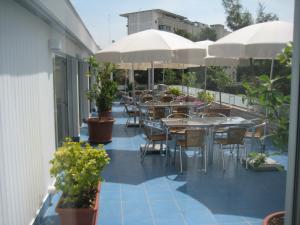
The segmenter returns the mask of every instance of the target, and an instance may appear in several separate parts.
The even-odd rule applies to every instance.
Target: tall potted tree
[[[95,149],[88,144],[76,142],[72,142],[71,140],[66,140],[63,145],[55,152],[54,157],[50,162],[52,165],[50,172],[51,176],[56,178],[55,186],[57,190],[61,191],[62,195],[56,208],[56,212],[59,214],[61,225],[95,225],[97,222],[97,218],[99,206],[99,198],[101,183],[101,173],[104,168],[109,162],[109,158],[102,145]]]
[[[115,69],[114,65],[110,63],[103,63],[99,64],[94,57],[89,57],[90,71],[90,76],[93,76],[95,78],[91,88],[87,93],[88,99],[95,102],[98,112],[98,118],[92,117],[87,120],[89,132],[89,141],[92,143],[106,143],[112,141],[112,131],[114,120],[111,112],[112,104],[117,92],[117,86],[115,82],[110,79],[111,73],[113,73]]]

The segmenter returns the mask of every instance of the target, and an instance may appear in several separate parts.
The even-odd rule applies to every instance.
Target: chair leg
[[[180,173],[182,174],[183,173],[182,162],[182,148],[180,144],[179,148],[180,160]]]
[[[204,149],[204,171],[206,174],[207,170],[207,154],[208,156],[207,152],[207,148],[205,144]]]
[[[175,164],[176,158],[177,145],[175,143],[174,153],[173,160],[173,164]]]
[[[225,172],[225,160],[224,156],[225,157],[222,143],[220,146],[222,155],[222,161],[223,169]]]
[[[151,143],[152,142],[148,142],[145,146],[144,149],[145,147],[144,151],[141,156],[141,163],[143,163],[145,157]]]
[[[240,148],[239,144],[237,144],[237,160],[239,160],[240,156],[240,150],[239,152]]]

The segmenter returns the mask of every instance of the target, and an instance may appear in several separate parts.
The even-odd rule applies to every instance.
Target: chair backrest
[[[167,118],[191,118],[193,117],[189,115],[184,113],[173,113],[169,115],[168,114]]]
[[[153,109],[153,115],[154,119],[160,119],[165,117],[165,108],[163,107],[158,106],[154,106]]]
[[[165,96],[161,96],[160,99],[161,102],[171,102],[173,100],[173,96],[171,95],[163,95]]]
[[[136,90],[135,92],[135,96],[139,96],[143,94],[143,91],[139,90]]]
[[[226,115],[220,113],[214,112],[209,112],[211,113],[205,113],[201,115],[204,117],[226,117]]]
[[[206,132],[205,129],[186,129],[185,132],[185,146],[188,147],[204,147],[205,143]]]
[[[227,136],[227,143],[230,144],[244,144],[244,137],[246,132],[246,128],[234,127],[232,127],[228,129]]]
[[[254,135],[256,137],[260,138],[264,136],[265,134],[265,129],[266,125],[265,123],[261,123],[261,124],[255,126]]]
[[[185,99],[186,102],[193,102],[197,100],[196,97],[192,96],[186,96]]]
[[[145,95],[141,97],[143,98],[141,100],[143,103],[153,100],[153,96],[149,95]]]
[[[208,114],[211,113],[217,113],[222,114],[228,117],[229,117],[231,113],[231,109],[229,108],[207,108],[203,111]]]
[[[181,106],[177,106],[179,107],[174,107],[174,108],[177,112],[178,113],[190,114],[189,113],[189,107]]]

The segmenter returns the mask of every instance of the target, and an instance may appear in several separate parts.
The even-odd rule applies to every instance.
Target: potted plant
[[[97,148],[93,148],[88,144],[66,140],[60,148],[55,152],[54,157],[50,162],[52,166],[50,170],[51,176],[56,178],[55,184],[56,190],[62,191],[62,195],[56,208],[56,211],[59,215],[61,221],[61,225],[96,225],[99,205],[99,198],[101,183],[101,173],[104,168],[109,162],[109,158],[102,145]]]
[[[99,64],[94,57],[90,57],[89,60],[91,70],[90,71],[90,76],[95,76],[95,81],[90,89],[87,93],[88,99],[95,102],[98,112],[98,118],[90,118],[87,120],[89,133],[89,141],[92,143],[106,143],[112,141],[112,131],[114,120],[112,116],[111,110],[113,101],[116,96],[117,90],[117,86],[115,82],[110,79],[110,75],[114,72],[115,68],[113,64],[109,63],[103,63]]]
[[[285,213],[286,212],[283,211],[279,212],[273,213],[267,216],[263,221],[263,225],[284,225],[284,219]]]

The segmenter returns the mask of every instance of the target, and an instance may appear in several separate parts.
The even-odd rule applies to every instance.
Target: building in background
[[[204,28],[209,27],[215,30],[217,35],[217,39],[225,36],[230,32],[225,29],[224,25],[219,24],[211,25],[206,24],[199,22],[193,22],[187,19],[186,17],[176,14],[164,10],[158,9],[154,9],[152,10],[141,11],[122,14],[119,16],[126,17],[128,21],[127,24],[127,31],[128,35],[134,33],[145,30],[150,29],[154,29],[168,31],[173,33],[177,30],[183,30],[189,33],[193,36],[198,35]]]
[[[56,148],[66,136],[79,137],[79,129],[82,118],[88,116],[89,103],[85,97],[85,92],[89,86],[89,81],[85,73],[88,69],[88,65],[83,59],[94,53],[99,49],[69,0],[54,1],[36,0],[0,0],[0,129],[0,225],[27,225],[33,223],[37,211],[47,198],[48,186],[52,185],[53,181],[49,174],[49,162]]]

